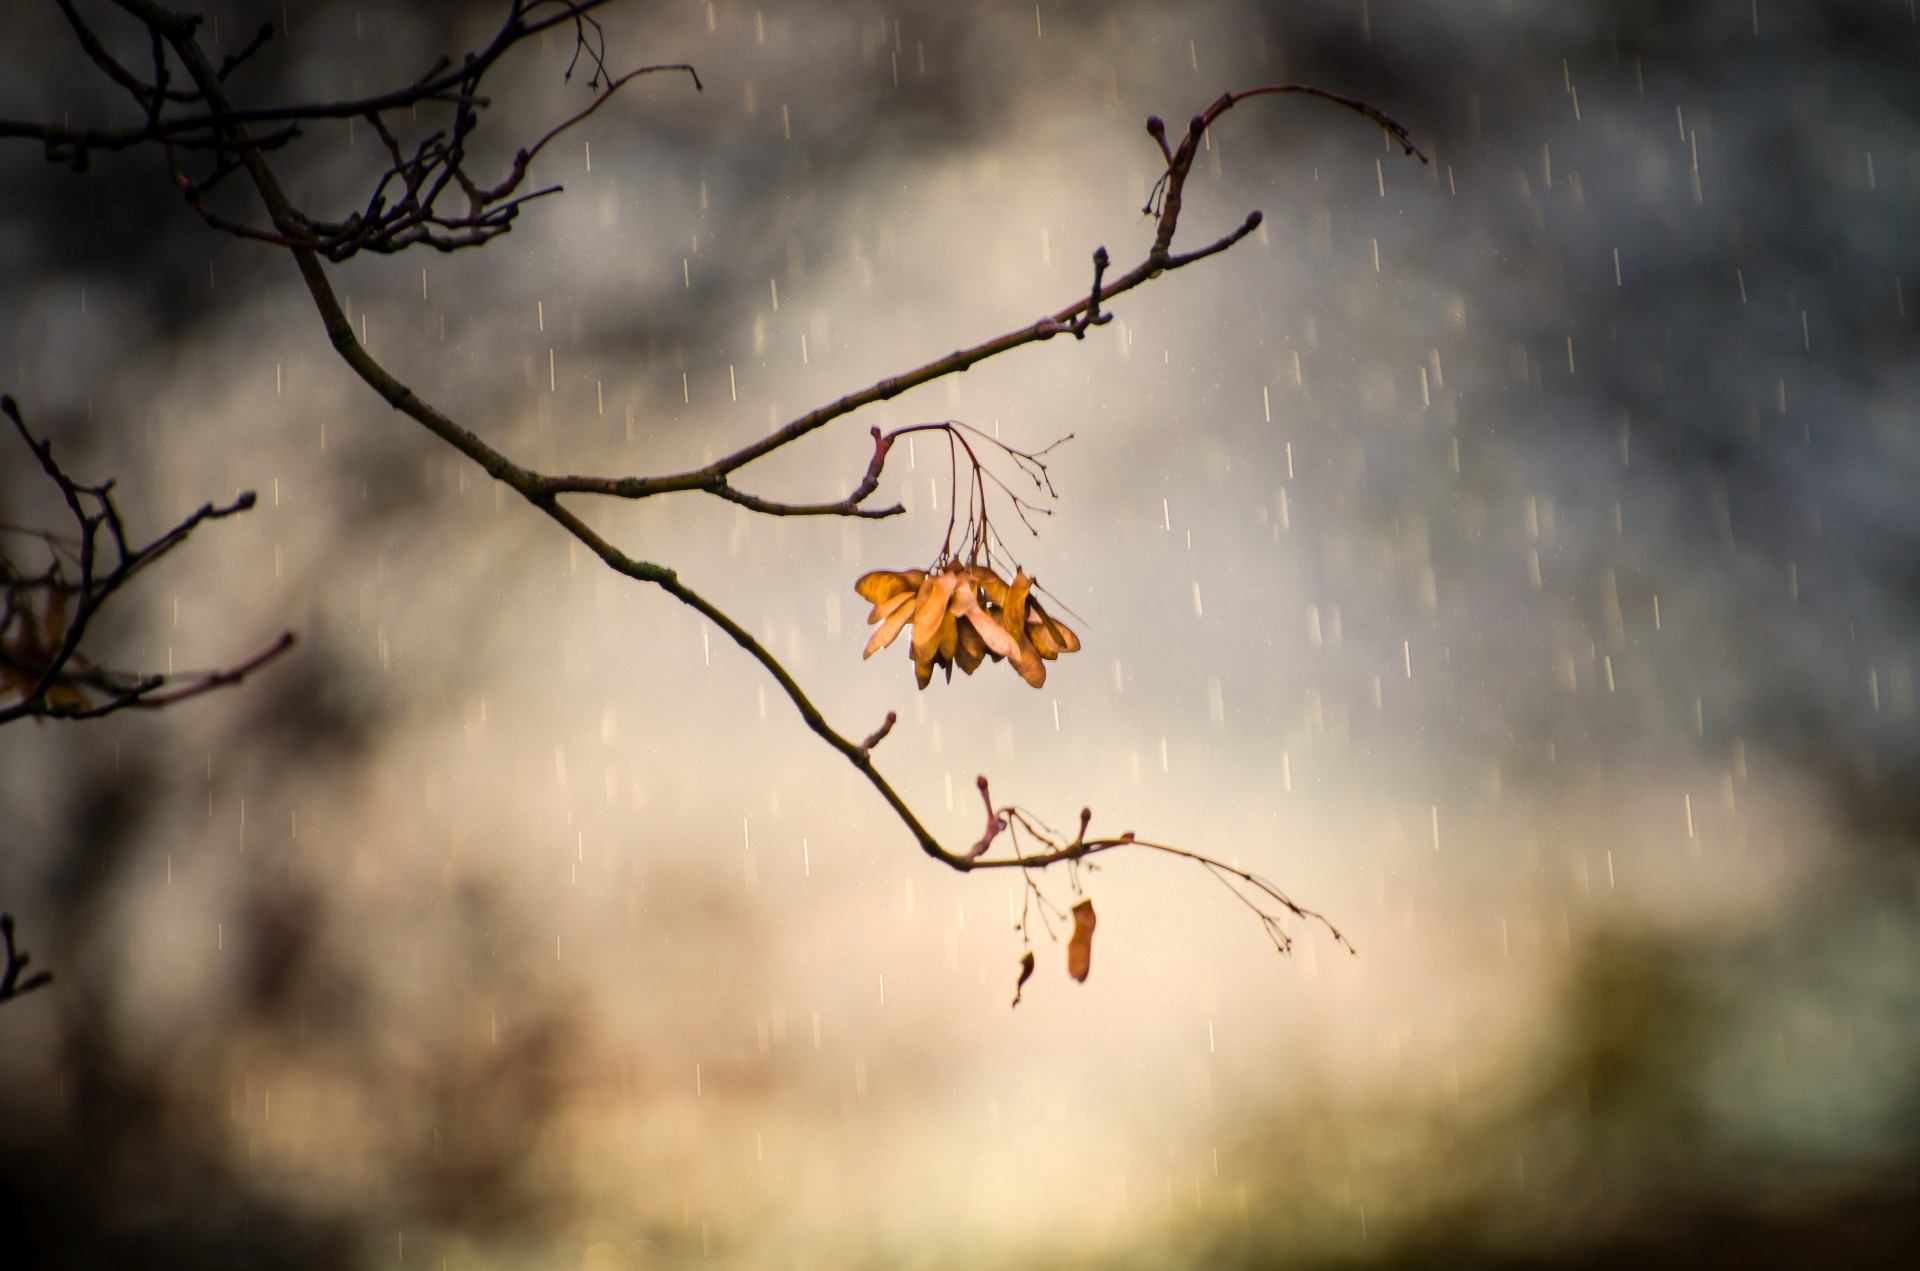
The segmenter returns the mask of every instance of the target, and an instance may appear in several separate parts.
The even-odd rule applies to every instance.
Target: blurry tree
[[[691,470],[658,475],[569,475],[536,471],[433,405],[372,355],[336,295],[328,268],[363,253],[392,254],[423,245],[444,253],[482,246],[510,229],[527,202],[559,190],[532,180],[540,153],[636,77],[672,72],[701,87],[696,69],[682,62],[613,70],[597,13],[613,0],[506,0],[503,21],[479,50],[437,60],[405,85],[354,99],[285,102],[239,90],[276,28],[264,24],[236,49],[221,55],[199,17],[144,0],[104,0],[83,14],[78,0],[52,0],[95,69],[126,93],[133,118],[113,124],[0,120],[0,137],[39,142],[48,161],[82,172],[104,154],[157,149],[173,187],[210,229],[287,252],[338,355],[385,402],[524,499],[618,574],[660,588],[720,628],[771,675],[811,730],[861,772],[927,855],[955,870],[1019,869],[1030,911],[1066,918],[1041,892],[1034,873],[1062,864],[1075,876],[1085,858],[1121,847],[1143,847],[1197,862],[1251,909],[1282,952],[1290,946],[1286,919],[1317,919],[1343,944],[1339,931],[1267,880],[1210,856],[1120,833],[1090,834],[1091,811],[1083,810],[1070,837],[1015,804],[996,805],[983,775],[984,832],[974,844],[943,846],[884,777],[872,757],[896,716],[858,740],[834,727],[766,646],[664,564],[634,557],[586,523],[575,502],[702,494],[766,515],[884,519],[904,509],[870,504],[895,441],[913,432],[942,434],[954,463],[948,530],[927,568],[874,572],[857,581],[879,624],[869,656],[907,630],[918,682],[925,689],[935,668],[971,674],[984,660],[1005,661],[1037,688],[1051,659],[1079,649],[1078,636],[1046,610],[990,523],[989,500],[1001,502],[1024,520],[1051,491],[1043,455],[1010,449],[951,419],[872,434],[872,459],[848,495],[806,505],[767,499],[736,484],[754,462],[850,414],[1014,349],[1109,322],[1104,304],[1160,276],[1225,252],[1261,225],[1257,210],[1223,238],[1186,251],[1174,248],[1188,176],[1210,128],[1235,104],[1253,97],[1303,93],[1368,118],[1424,163],[1404,128],[1368,103],[1302,84],[1276,84],[1223,95],[1179,130],[1146,121],[1163,166],[1144,210],[1156,227],[1145,258],[1116,273],[1104,247],[1093,252],[1087,292],[1035,321],[869,385],[801,415],[746,446]],[[85,661],[80,648],[92,615],[140,568],[179,545],[200,522],[246,511],[254,496],[204,507],[144,548],[130,546],[106,485],[82,486],[66,474],[8,401],[7,413],[76,520],[78,541],[37,533],[51,562],[35,574],[6,563],[7,603],[0,685],[19,697],[0,717],[86,718],[130,707],[156,707],[236,681],[289,647],[290,633],[229,669],[183,677],[109,671]],[[590,101],[514,154],[496,182],[475,175],[475,137],[490,105],[486,77],[516,48],[557,31],[574,39],[567,75],[583,74]],[[295,159],[304,129],[337,120],[370,127],[387,162],[362,206],[341,216],[299,207],[280,168]],[[1076,905],[1071,970],[1084,979],[1092,929],[1091,903]],[[1032,483],[1025,497],[994,471],[996,463]],[[104,532],[114,560],[98,560]]]

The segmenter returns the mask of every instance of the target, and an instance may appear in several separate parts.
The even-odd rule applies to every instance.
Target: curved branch
[[[548,498],[563,494],[580,493],[635,500],[667,493],[698,491],[771,515],[799,516],[836,515],[879,520],[905,512],[899,503],[882,509],[867,509],[859,506],[876,491],[884,463],[896,437],[916,429],[903,429],[883,435],[877,427],[870,430],[876,450],[859,483],[849,495],[835,502],[806,505],[788,504],[751,495],[734,488],[724,474],[705,470],[666,478],[567,476],[532,475],[532,497]]]
[[[1144,260],[1109,283],[1101,283],[1109,262],[1104,246],[1095,253],[1094,285],[1088,295],[1047,317],[874,384],[799,417],[752,443],[699,469],[671,477],[651,479],[568,478],[552,489],[634,498],[678,490],[707,488],[709,484],[855,410],[902,395],[911,389],[960,372],[1000,354],[1062,334],[1083,338],[1087,325],[1105,322],[1099,304],[1160,276],[1225,251],[1259,227],[1264,215],[1252,210],[1238,228],[1206,247],[1180,255],[1170,251],[1182,204],[1182,194],[1202,137],[1215,120],[1237,102],[1256,96],[1300,93],[1331,101],[1379,123],[1402,144],[1408,154],[1428,163],[1404,126],[1365,102],[1304,84],[1280,84],[1225,94],[1190,124],[1188,135],[1176,151],[1166,145],[1164,124],[1155,116],[1146,124],[1168,164],[1158,187],[1162,197],[1157,212],[1156,235]]]
[[[1429,157],[1413,143],[1410,130],[1391,117],[1365,101],[1303,83],[1284,83],[1227,93],[1202,116],[1205,126],[1210,126],[1219,116],[1238,102],[1265,95],[1304,94],[1328,101],[1361,115],[1380,125],[1402,146],[1404,155],[1418,158],[1424,164],[1430,163]]]
[[[568,509],[554,501],[534,502],[611,568],[629,578],[652,583],[715,624],[769,673],[793,703],[807,727],[850,761],[870,782],[928,855],[956,869],[966,870],[971,862],[943,848],[873,764],[868,749],[879,740],[879,735],[858,743],[835,731],[780,661],[732,617],[680,581],[676,571],[632,559],[611,544]]]
[[[883,508],[869,509],[858,506],[861,496],[856,494],[835,502],[806,505],[788,504],[761,498],[738,490],[724,482],[704,488],[705,492],[759,513],[776,516],[840,516],[864,519],[884,519],[905,513],[905,507],[897,503]]]
[[[1082,336],[1087,326],[1103,320],[1099,304],[1159,275],[1227,250],[1261,223],[1256,211],[1237,229],[1209,246],[1177,256],[1170,251],[1184,186],[1200,138],[1218,115],[1245,97],[1282,92],[1307,92],[1356,109],[1390,129],[1415,153],[1402,128],[1369,106],[1306,86],[1280,85],[1224,96],[1194,121],[1178,150],[1168,148],[1159,119],[1148,125],[1166,160],[1155,240],[1144,261],[1107,283],[1105,252],[1097,253],[1091,292],[1054,314],[841,398],[700,469],[662,478],[553,477],[525,468],[426,402],[376,360],[359,341],[335,294],[315,245],[292,245],[289,250],[338,354],[384,400],[508,485],[622,576],[653,584],[721,629],[777,682],[810,730],[845,757],[871,784],[928,856],[958,871],[1012,867],[1028,871],[1064,863],[1071,867],[1093,855],[1125,846],[1140,846],[1200,863],[1255,910],[1283,950],[1289,942],[1277,916],[1240,888],[1245,886],[1297,918],[1321,921],[1343,945],[1346,939],[1321,915],[1296,904],[1269,881],[1212,857],[1127,835],[1090,840],[1084,837],[1091,814],[1083,811],[1078,832],[1068,844],[1037,829],[1032,818],[1012,806],[996,812],[981,778],[989,825],[986,835],[965,854],[944,848],[873,764],[870,752],[886,728],[858,743],[835,730],[780,661],[734,619],[682,581],[674,569],[629,557],[559,501],[563,494],[594,494],[632,499],[679,490],[700,490],[758,510],[787,515],[888,515],[898,510],[866,511],[858,505],[875,490],[894,435],[874,430],[875,452],[860,486],[838,504],[784,505],[736,491],[726,482],[729,474],[843,415],[1011,350],[1064,333]],[[115,0],[165,34],[214,113],[227,146],[240,157],[274,224],[291,233],[303,224],[262,152],[227,98],[217,73],[194,40],[191,27],[165,23],[151,0]],[[570,0],[537,0],[525,9],[517,5],[505,32],[542,2],[560,4],[567,12],[546,22],[578,21],[586,6]],[[1001,831],[1011,831],[1015,854],[1000,859],[985,855]],[[1019,850],[1019,826],[1036,835],[1048,848],[1031,856]]]

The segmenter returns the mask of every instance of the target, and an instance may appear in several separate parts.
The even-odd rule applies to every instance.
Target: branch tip
[[[880,727],[866,738],[857,748],[862,755],[866,755],[889,734],[897,721],[897,713],[889,711]]]

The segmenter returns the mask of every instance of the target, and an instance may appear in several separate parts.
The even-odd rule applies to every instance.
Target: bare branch
[[[230,74],[255,54],[272,38],[274,29],[271,23],[263,23],[249,42],[240,50],[224,58],[216,73],[220,80],[225,81]]]
[[[1261,224],[1262,214],[1256,210],[1234,232],[1197,251],[1176,255],[1170,249],[1177,228],[1183,190],[1202,135],[1218,116],[1246,97],[1284,93],[1305,93],[1341,104],[1383,124],[1408,150],[1426,163],[1404,127],[1366,103],[1305,85],[1288,84],[1226,94],[1190,125],[1189,134],[1176,152],[1167,149],[1164,126],[1156,116],[1147,123],[1169,165],[1159,184],[1158,222],[1154,243],[1144,260],[1109,283],[1100,282],[1107,267],[1104,248],[1095,254],[1095,284],[1087,297],[1033,323],[888,378],[799,417],[753,443],[694,472],[663,479],[655,494],[671,488],[701,488],[716,475],[725,476],[854,410],[896,397],[911,389],[966,370],[987,359],[1066,332],[1083,339],[1087,325],[1100,323],[1099,305],[1158,276],[1190,265],[1232,247]],[[606,490],[625,498],[645,495]]]
[[[240,109],[222,95],[216,99],[196,77],[193,89],[171,89],[165,47],[195,42],[198,17],[170,12],[149,0],[112,0],[118,7],[142,23],[152,43],[151,81],[144,80],[112,57],[69,0],[56,0],[92,61],[131,95],[145,119],[140,127],[80,128],[41,122],[0,121],[0,136],[40,140],[48,159],[84,170],[93,149],[120,150],[154,142],[166,149],[173,182],[211,229],[280,247],[311,246],[337,262],[363,251],[394,253],[420,243],[445,253],[479,245],[510,230],[521,204],[559,189],[522,190],[530,164],[547,144],[598,110],[613,93],[639,75],[682,70],[703,88],[696,71],[686,63],[649,65],[609,78],[604,61],[604,37],[591,13],[611,0],[542,0],[511,4],[504,22],[484,49],[467,55],[457,67],[443,57],[414,82],[390,92],[362,98]],[[387,143],[393,165],[380,180],[368,209],[336,222],[311,218],[295,209],[269,227],[242,224],[208,210],[201,197],[234,169],[233,153],[246,125],[281,125],[245,139],[246,147],[267,148],[290,141],[302,123],[355,118],[369,120]],[[484,188],[463,170],[467,140],[489,100],[479,93],[485,73],[517,45],[562,23],[575,28],[574,66],[584,60],[592,66],[593,101],[515,155],[504,179]],[[406,159],[379,116],[424,104],[453,106],[456,116],[450,144],[424,143]],[[215,88],[271,37],[271,27],[262,26],[248,45],[211,72]],[[214,150],[217,162],[210,175],[196,179],[183,170],[173,152]],[[452,185],[467,196],[462,212],[441,212],[436,201]],[[407,189],[407,197],[389,208],[380,193],[396,179]],[[185,105],[186,111],[167,113],[168,104]]]
[[[1093,325],[1104,325],[1111,320],[1112,314],[1102,314],[1099,309],[1102,279],[1110,263],[1110,258],[1106,248],[1101,245],[1093,254],[1094,271],[1091,294],[1085,312],[1069,324],[1069,329],[1077,340],[1085,338],[1086,329]]]
[[[15,940],[14,920],[11,914],[0,914],[0,936],[5,942],[5,967],[0,973],[0,1003],[48,985],[54,980],[51,972],[41,971],[23,980],[20,977],[31,961],[31,956],[18,950]]]
[[[21,718],[89,719],[131,708],[153,709],[237,683],[292,645],[291,632],[236,666],[212,671],[162,675],[111,670],[89,665],[78,652],[94,616],[135,575],[180,547],[201,524],[243,513],[255,506],[256,496],[248,490],[226,505],[205,504],[143,547],[131,545],[112,494],[112,481],[88,486],[72,478],[55,458],[51,442],[34,437],[12,396],[0,396],[0,409],[58,490],[76,523],[77,537],[69,540],[43,531],[29,531],[55,551],[53,562],[39,576],[23,576],[1,557],[5,605],[0,617],[0,694],[18,692],[18,701],[0,708],[0,726]],[[110,563],[101,559],[103,530],[113,555]],[[79,578],[68,578],[64,561],[71,560]],[[103,702],[89,699],[87,688],[106,695]]]
[[[105,701],[84,707],[52,706],[36,714],[42,717],[71,720],[95,719],[127,709],[151,710],[164,708],[218,689],[237,686],[254,671],[288,651],[297,641],[292,631],[284,631],[268,645],[234,666],[212,670],[141,676],[132,685],[117,685],[125,674],[93,670],[83,676],[67,677],[73,682],[101,688],[113,694]],[[0,712],[0,724],[8,717]]]
[[[979,781],[987,822],[982,838],[961,854],[943,847],[872,763],[871,753],[897,716],[858,744],[834,729],[782,664],[735,620],[685,584],[672,568],[627,556],[561,501],[572,494],[631,499],[695,490],[768,515],[890,517],[901,508],[867,509],[893,442],[903,433],[938,428],[972,461],[968,521],[961,546],[970,556],[998,542],[984,514],[989,481],[1011,497],[1022,520],[1032,508],[983,466],[956,422],[873,433],[875,449],[864,477],[849,496],[834,503],[786,504],[739,491],[729,481],[736,471],[842,417],[1018,348],[1110,321],[1101,305],[1155,278],[1228,250],[1261,224],[1257,210],[1226,236],[1190,252],[1173,252],[1186,182],[1206,131],[1234,104],[1255,96],[1301,93],[1332,101],[1377,123],[1424,162],[1403,126],[1364,102],[1304,85],[1284,84],[1225,94],[1192,122],[1176,147],[1157,117],[1146,125],[1166,165],[1147,208],[1157,223],[1144,259],[1111,279],[1106,249],[1096,250],[1090,290],[1056,312],[843,396],[698,469],[657,477],[549,476],[525,467],[422,399],[363,348],[333,290],[324,264],[364,251],[392,252],[420,242],[444,251],[481,244],[509,229],[520,204],[551,190],[520,191],[530,165],[547,143],[594,113],[611,93],[640,74],[683,69],[702,87],[688,64],[650,66],[606,80],[603,36],[590,13],[607,0],[516,0],[489,46],[451,69],[444,60],[412,85],[378,97],[297,107],[237,109],[222,82],[239,57],[215,69],[195,36],[195,22],[144,0],[113,0],[155,37],[154,83],[146,84],[116,63],[101,68],[141,100],[148,119],[143,129],[88,131],[0,123],[0,135],[37,137],[54,157],[83,165],[87,148],[162,142],[168,149],[213,148],[216,167],[198,183],[173,165],[174,181],[210,225],[288,249],[338,354],[381,398],[510,487],[621,575],[657,586],[722,630],[777,682],[807,726],[860,771],[928,855],[956,870],[1018,868],[1045,922],[1051,905],[1034,884],[1034,873],[1064,864],[1078,886],[1078,869],[1093,856],[1121,847],[1142,847],[1199,863],[1253,909],[1283,951],[1290,944],[1281,919],[1327,920],[1298,905],[1268,880],[1201,853],[1123,835],[1088,839],[1089,811],[1069,840],[1017,806],[995,807],[984,777]],[[467,143],[488,100],[478,92],[487,69],[528,36],[571,24],[577,41],[569,74],[584,58],[599,96],[516,155],[504,180],[483,188],[463,169]],[[338,224],[314,220],[293,205],[268,161],[268,151],[293,135],[286,128],[254,136],[250,126],[355,117],[369,121],[391,162],[364,209]],[[261,198],[272,230],[250,229],[215,217],[201,205],[200,194],[239,165]],[[97,515],[85,514],[71,485],[62,485],[81,527],[82,599],[94,593],[91,565],[97,531],[104,526],[118,546],[122,569],[109,577],[117,587],[130,556],[104,486]],[[410,156],[382,118],[384,112],[425,103],[452,104],[453,125],[418,142]],[[163,696],[153,688],[132,687],[133,705],[173,700],[237,680],[287,647],[285,639],[229,671],[208,674]],[[1052,489],[1039,456],[1004,448],[1038,488]],[[161,39],[192,82],[192,91],[168,90]],[[206,508],[146,551],[164,553],[199,521],[224,511]],[[454,185],[467,197],[465,214],[441,214],[435,200]],[[162,109],[171,101],[191,102],[198,110],[168,119]],[[81,623],[77,620],[62,653],[71,657]],[[1003,840],[1012,854],[988,855]],[[944,558],[953,547],[951,517]],[[59,672],[49,667],[40,690]]]

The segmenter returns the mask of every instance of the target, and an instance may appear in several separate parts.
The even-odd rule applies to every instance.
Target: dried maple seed
[[[876,605],[868,621],[882,623],[871,638],[863,654],[863,658],[869,658],[876,652],[891,644],[914,616],[913,602],[915,598],[912,593],[902,593],[883,603]]]
[[[862,576],[855,584],[856,592],[871,602],[878,604],[899,594],[917,591],[925,577],[925,572],[915,568],[903,571],[874,571]]]
[[[1091,899],[1082,899],[1073,906],[1071,912],[1074,923],[1074,930],[1068,944],[1068,974],[1077,982],[1084,982],[1089,974],[1093,933],[1096,925],[1096,917]]]
[[[1034,688],[1045,684],[1044,662],[1080,648],[1079,639],[1031,598],[1033,579],[1018,569],[1011,584],[988,566],[950,562],[939,570],[872,571],[855,583],[856,592],[873,603],[867,622],[879,626],[867,642],[864,658],[892,644],[903,631],[911,629],[910,652],[919,686],[925,688],[937,667],[944,671],[949,682],[954,665],[970,676],[986,658],[1005,660]]]

